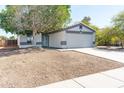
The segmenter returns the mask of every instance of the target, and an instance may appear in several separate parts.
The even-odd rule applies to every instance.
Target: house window
[[[80,31],[82,31],[82,25],[79,26]]]
[[[29,34],[28,32],[27,37],[27,43],[30,44],[32,43],[32,34]]]
[[[95,44],[95,41],[93,41],[93,44]]]

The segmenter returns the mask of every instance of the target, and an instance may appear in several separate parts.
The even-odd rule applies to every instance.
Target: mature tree
[[[17,30],[15,27],[14,23],[13,25],[14,12],[14,8],[9,8],[9,6],[6,6],[6,9],[1,11],[0,14],[0,27],[2,28],[7,32],[15,33]]]
[[[124,47],[124,11],[121,12],[117,15],[114,17],[113,17],[112,21],[114,28],[113,32],[114,31],[113,33],[116,35],[114,36],[116,36],[120,39],[122,47],[123,49]]]
[[[110,46],[111,45],[112,33],[112,28],[110,27],[106,27],[102,29],[101,30],[98,36],[99,36],[98,45],[103,45]]]
[[[100,30],[99,29],[98,27],[90,23],[91,19],[89,16],[85,16],[81,21],[83,23],[88,26],[92,28],[96,31]]]
[[[18,34],[25,34],[31,32],[33,33],[33,37],[36,33],[46,33],[51,32],[63,27],[69,22],[70,16],[70,6],[66,5],[56,5],[58,6],[43,5],[39,6],[35,5],[31,6],[32,5],[26,5],[18,6],[12,5],[14,6],[7,6],[6,10],[5,10],[0,13],[0,17],[1,23],[0,22],[1,28],[5,29],[8,32],[10,32]]]
[[[112,36],[111,40],[111,44],[114,45],[120,45],[120,39],[116,36]]]
[[[89,16],[85,16],[81,21],[81,22],[87,24],[85,25],[90,25],[91,18]]]
[[[113,28],[114,27],[105,27],[101,29],[100,29],[96,26],[91,23],[90,24],[91,18],[89,17],[84,17],[82,21],[82,23],[83,23],[94,29],[96,32],[96,45],[104,45],[109,46],[118,42],[118,40],[117,36],[115,36],[114,32],[112,31],[114,31]]]

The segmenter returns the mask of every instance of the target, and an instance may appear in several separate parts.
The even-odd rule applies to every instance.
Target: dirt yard
[[[43,85],[49,84],[55,82],[73,78],[86,75],[95,73],[99,72],[116,68],[124,66],[124,64],[117,62],[109,60],[102,58],[97,57],[86,54],[75,52],[74,51],[62,52],[56,50],[44,49],[34,49],[28,48],[30,49],[20,49],[12,50],[14,49],[4,50],[0,50],[0,87],[37,87]]]

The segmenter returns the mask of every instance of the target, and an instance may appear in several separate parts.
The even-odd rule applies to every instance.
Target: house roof
[[[94,33],[95,31],[95,30],[87,25],[83,23],[79,23],[65,28],[59,29],[55,31],[51,32],[49,32],[49,34],[58,32],[70,29],[71,28],[81,25],[84,26],[89,29],[93,31]]]

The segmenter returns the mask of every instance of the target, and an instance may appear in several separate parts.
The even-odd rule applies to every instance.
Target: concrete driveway
[[[53,88],[82,88],[80,87],[85,88],[124,88],[124,67],[120,67],[122,68],[113,69],[111,70],[98,73],[89,75],[76,78],[70,79],[71,80],[66,80],[64,81],[51,84],[44,86],[39,87],[42,88],[50,88],[48,87]],[[94,55],[100,57],[106,58],[112,60],[124,63],[124,52],[112,51],[102,50],[94,48],[82,48],[78,49],[58,49],[61,51],[67,51],[71,50],[75,51],[89,54]]]
[[[124,52],[116,51],[112,51],[102,50],[95,48],[80,48],[76,49],[60,49],[60,51],[64,51],[71,50],[75,51],[89,54],[94,55],[100,57],[106,58],[111,60],[118,61],[124,63]]]

